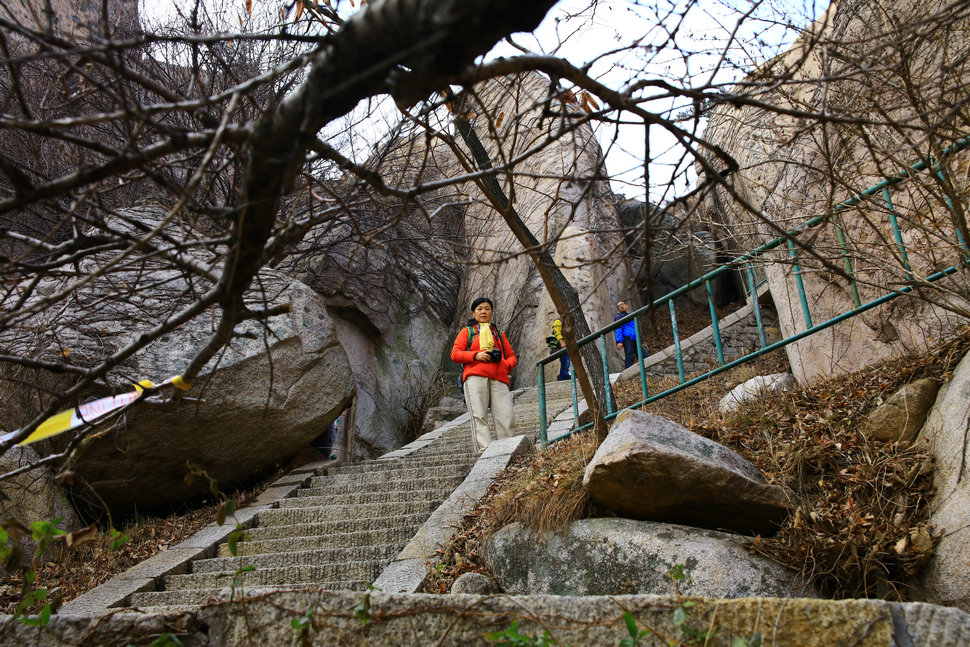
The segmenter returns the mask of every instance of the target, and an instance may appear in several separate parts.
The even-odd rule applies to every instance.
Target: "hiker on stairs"
[[[551,354],[565,347],[565,343],[562,334],[562,323],[560,319],[556,319],[552,325],[553,335],[547,337],[546,342]],[[569,370],[570,362],[568,354],[563,354],[560,358],[560,369],[556,380],[561,381],[570,379],[570,375]]]
[[[457,335],[451,354],[451,360],[462,365],[462,381],[465,398],[470,413],[472,436],[479,452],[483,451],[493,439],[489,429],[487,416],[490,408],[495,426],[495,438],[500,439],[512,436],[514,422],[511,396],[509,389],[510,371],[517,365],[517,358],[506,336],[491,321],[493,310],[492,300],[480,296],[472,302],[471,309],[475,319]]]

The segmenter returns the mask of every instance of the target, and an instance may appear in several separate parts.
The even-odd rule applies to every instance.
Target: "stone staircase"
[[[473,449],[467,414],[405,447],[374,460],[334,467],[319,462],[280,480],[291,485],[284,495],[253,514],[246,522],[246,539],[236,544],[236,555],[231,555],[224,526],[220,538],[175,567],[167,567],[138,590],[97,604],[97,589],[64,607],[69,614],[96,608],[128,608],[149,613],[191,612],[212,599],[224,599],[228,596],[253,596],[272,591],[323,590],[363,591],[383,573],[439,507],[465,481],[479,457]],[[538,399],[535,387],[513,392],[516,432],[534,438],[538,436]],[[547,386],[547,414],[550,421],[572,403],[569,381]],[[448,536],[450,529],[439,529],[437,536]]]

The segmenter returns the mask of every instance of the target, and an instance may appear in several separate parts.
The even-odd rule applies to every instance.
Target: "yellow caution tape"
[[[25,439],[17,445],[24,445],[33,443],[85,424],[89,424],[114,411],[130,404],[142,396],[145,390],[157,386],[150,380],[144,379],[133,385],[134,391],[115,396],[110,396],[86,403],[74,408],[59,412],[45,420]],[[178,389],[185,391],[192,387],[179,374],[162,384],[170,383]],[[18,434],[19,430],[0,435],[0,442],[4,442]]]
[[[76,410],[70,409],[58,413],[52,416],[39,425],[26,439],[19,443],[19,445],[26,445],[58,434],[69,429],[73,426],[72,421]]]
[[[151,380],[146,379],[140,381],[134,385],[136,392],[142,392],[146,388],[152,388],[156,386]]]

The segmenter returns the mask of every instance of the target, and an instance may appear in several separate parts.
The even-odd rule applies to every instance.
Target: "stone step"
[[[308,497],[362,493],[360,494],[385,491],[404,491],[429,489],[433,487],[446,487],[452,490],[464,481],[465,475],[459,475],[448,477],[437,477],[395,480],[387,480],[369,487],[354,483],[347,484],[327,483],[325,476],[322,486],[302,488],[296,492],[296,497]]]
[[[333,483],[341,486],[350,485],[365,486],[369,483],[374,484],[381,480],[392,481],[427,478],[446,478],[459,476],[466,477],[472,467],[467,463],[457,463],[438,467],[430,467],[400,469],[392,471],[387,471],[377,474],[364,472],[350,473],[313,477],[310,482],[310,488],[322,487],[329,483]]]
[[[401,552],[405,543],[366,546],[334,547],[312,550],[282,551],[269,552],[256,555],[244,555],[196,560],[192,562],[192,573],[233,572],[239,568],[251,565],[260,570],[296,566],[335,563],[342,563],[372,561],[384,561],[388,563]]]
[[[268,511],[264,511],[258,519],[259,525],[246,531],[251,538],[256,541],[271,541],[278,538],[313,536],[324,536],[334,534],[345,534],[363,532],[372,532],[378,530],[399,527],[420,526],[430,516],[424,512],[404,516],[343,519],[332,519],[328,518],[314,521],[293,523],[264,524],[261,517]]]
[[[301,536],[297,534],[303,526],[280,526],[272,529],[289,528],[293,531],[285,536],[263,540],[245,540],[237,543],[237,555],[253,555],[276,552],[377,545],[391,543],[405,543],[412,538],[420,527],[420,523],[396,527],[385,527],[364,531]],[[227,544],[221,544],[218,550],[218,557],[231,557]]]
[[[388,564],[389,560],[367,560],[349,563],[329,563],[280,567],[236,573],[236,571],[195,573],[179,575],[168,575],[163,578],[164,590],[209,589],[231,587],[234,577],[237,583],[235,588],[253,586],[277,586],[288,584],[316,585],[316,583],[366,580],[370,582],[377,578]]]
[[[289,525],[305,523],[317,523],[329,520],[359,520],[373,518],[395,518],[418,514],[430,515],[444,500],[435,498],[430,500],[352,505],[331,505],[308,508],[280,508],[264,510],[259,515],[259,525]]]
[[[327,470],[328,475],[338,475],[353,474],[362,472],[373,473],[410,469],[449,467],[453,465],[468,465],[472,459],[457,458],[448,458],[441,460],[432,455],[427,457],[410,457],[381,460],[375,460],[339,466]]]
[[[450,445],[439,446],[437,443],[423,447],[408,455],[410,457],[414,457],[425,458],[434,457],[444,461],[464,458],[467,459],[477,459],[478,452],[473,449],[472,445],[472,441],[469,433],[467,437],[457,441]]]
[[[331,494],[324,494],[316,496],[307,496],[293,497],[286,499],[281,503],[280,508],[291,508],[333,506],[357,506],[369,504],[415,501],[436,499],[443,500],[453,491],[453,487],[444,486],[431,489],[415,490],[389,490],[363,493]]]
[[[316,590],[343,590],[364,591],[370,582],[363,580],[315,583],[311,586],[303,584],[281,585],[269,587],[255,587],[247,586],[243,589],[227,587],[200,589],[190,589],[140,592],[130,595],[129,606],[135,607],[144,612],[160,613],[173,609],[183,609],[187,607],[193,611],[210,600],[227,599],[232,595],[234,600],[244,600],[248,597],[254,597],[278,590],[305,590],[309,588]]]

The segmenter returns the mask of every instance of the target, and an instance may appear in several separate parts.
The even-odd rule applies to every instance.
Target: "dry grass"
[[[828,597],[907,599],[913,578],[934,552],[940,535],[927,523],[927,503],[932,494],[932,460],[916,446],[873,441],[858,431],[867,414],[886,398],[911,380],[927,377],[944,383],[970,346],[970,332],[966,332],[923,357],[899,359],[807,388],[760,399],[723,419],[717,411],[718,400],[734,386],[754,376],[788,369],[782,353],[721,374],[645,407],[648,411],[675,421],[740,453],[758,466],[769,480],[790,492],[797,510],[773,537],[754,537],[748,543],[748,548],[800,572]],[[583,471],[594,450],[594,440],[587,434],[556,445],[523,464],[512,466],[468,517],[440,558],[429,592],[446,592],[456,575],[473,570],[488,573],[477,554],[487,538],[505,524],[516,520],[543,532],[555,532],[576,519],[604,514],[585,498],[581,483]],[[619,386],[616,397],[621,404],[632,404],[642,399],[638,382]],[[659,380],[648,385],[654,394],[676,382]]]

